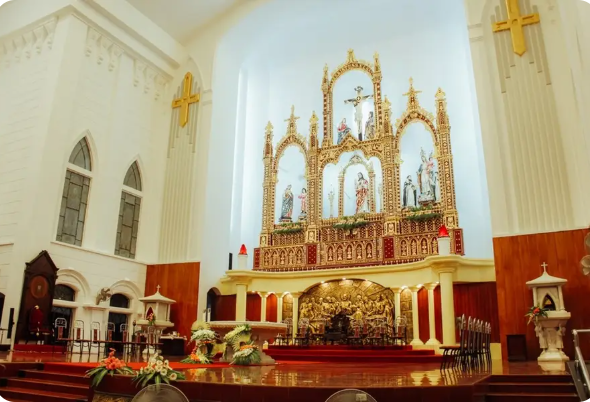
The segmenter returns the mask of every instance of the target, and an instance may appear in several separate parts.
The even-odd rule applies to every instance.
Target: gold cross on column
[[[183,82],[183,91],[181,97],[173,100],[172,105],[173,108],[181,108],[180,113],[180,118],[179,122],[181,127],[183,127],[187,124],[189,117],[189,108],[190,104],[199,102],[200,98],[200,93],[192,94],[190,93],[192,88],[193,78],[192,74],[188,71],[185,75]]]
[[[493,23],[493,32],[499,32],[507,30],[510,30],[514,52],[520,56],[527,52],[523,27],[529,25],[535,24],[540,22],[540,17],[538,13],[527,15],[521,15],[518,0],[506,0],[506,5],[508,13],[508,19],[505,21]]]

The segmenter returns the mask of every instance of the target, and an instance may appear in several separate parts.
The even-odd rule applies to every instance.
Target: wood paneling
[[[455,316],[459,316],[463,314],[492,323],[492,342],[500,342],[499,331],[499,325],[496,290],[496,283],[492,282],[486,282],[484,283],[475,283],[455,284],[453,289],[454,291],[454,302]],[[429,341],[429,323],[428,300],[428,290],[424,288],[418,292],[418,299],[420,334],[420,339],[424,342]],[[434,292],[435,310],[435,326],[437,340],[442,343],[442,317],[440,287],[437,287]]]
[[[277,298],[275,294],[271,294],[267,297],[266,316],[266,320],[269,322],[277,322],[278,315],[277,314]]]
[[[585,255],[583,239],[589,230],[568,231],[517,236],[494,238],[494,248],[499,314],[500,333],[504,358],[506,358],[506,334],[526,334],[528,359],[536,359],[540,353],[539,344],[532,325],[527,326],[524,316],[533,303],[532,293],[525,283],[540,276],[543,272],[541,266],[544,261],[548,264],[548,273],[553,276],[567,279],[568,283],[563,288],[564,303],[567,310],[572,314],[564,340],[564,351],[570,358],[574,358],[571,330],[576,329],[590,328],[590,319],[588,297],[590,293],[590,278],[584,276],[579,266],[581,258]],[[590,357],[590,339],[586,338],[581,341],[583,354]]]
[[[247,293],[246,314],[246,321],[261,321],[261,300],[260,296],[256,293]]]
[[[429,334],[429,322],[428,299],[428,290],[423,287],[418,292],[418,300],[419,322],[419,336],[421,341],[425,343],[430,339]]]
[[[234,321],[236,318],[236,294],[230,295],[216,296],[215,301],[215,317],[211,317],[211,321]]]
[[[174,323],[174,329],[178,331],[181,335],[190,336],[190,329],[193,323],[198,317],[198,295],[199,283],[200,263],[196,262],[191,262],[187,263],[167,264],[151,265],[147,267],[145,290],[146,297],[156,292],[157,285],[160,285],[160,293],[176,301],[171,308],[170,320]]]
[[[454,284],[454,302],[455,316],[460,316],[464,314],[466,318],[471,317],[491,323],[492,330],[491,342],[500,342],[499,331],[498,307],[495,282],[486,282],[484,283]]]

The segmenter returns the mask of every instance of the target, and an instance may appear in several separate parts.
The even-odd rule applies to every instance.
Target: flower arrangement
[[[115,357],[115,350],[111,348],[108,357],[100,361],[98,366],[93,369],[87,371],[86,376],[92,379],[91,383],[91,387],[97,387],[105,376],[108,374],[112,376],[115,374],[126,375],[131,375],[135,374],[131,368],[127,366],[125,362]]]
[[[289,234],[302,232],[303,228],[300,223],[296,222],[295,223],[285,222],[286,223],[282,223],[272,232],[275,234]]]
[[[240,348],[240,343],[247,339],[249,342],[250,335],[252,330],[250,325],[246,324],[236,326],[233,330],[227,333],[224,338],[224,342],[230,344],[233,348],[234,351],[238,351]]]
[[[164,360],[163,357],[156,354],[150,358],[146,366],[141,368],[133,380],[135,382],[142,387],[145,387],[148,383],[153,382],[156,384],[165,383],[169,384],[171,381],[182,380],[186,379],[183,373],[171,369],[168,360]]]
[[[240,347],[239,351],[235,352],[233,356],[233,361],[230,363],[233,365],[238,365],[243,366],[255,364],[259,364],[261,361],[261,356],[257,346],[252,344],[248,344]]]
[[[155,325],[156,317],[154,313],[152,311],[147,317],[148,325],[151,326]]]
[[[352,230],[358,228],[363,227],[369,224],[369,221],[366,220],[364,214],[356,214],[358,215],[344,217],[337,222],[332,225],[333,229],[337,229]]]
[[[215,333],[215,332],[209,329],[203,328],[205,329],[200,329],[192,332],[191,341],[193,341],[197,343],[197,344],[204,343],[211,343],[216,340]]]
[[[547,317],[547,309],[535,306],[532,306],[529,310],[527,314],[524,316],[529,318],[527,324],[527,325],[534,321],[537,322],[538,317]]]
[[[442,214],[438,212],[434,212],[432,205],[425,205],[427,206],[413,207],[409,207],[410,214],[404,218],[410,221],[415,221],[419,222],[442,217]]]
[[[196,364],[211,364],[212,362],[211,357],[207,354],[201,353],[198,347],[195,347],[189,356],[181,361],[181,363]]]

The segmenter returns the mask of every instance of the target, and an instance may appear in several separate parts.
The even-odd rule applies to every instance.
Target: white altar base
[[[229,332],[233,330],[236,326],[248,324],[252,327],[251,339],[258,348],[261,354],[261,365],[270,365],[275,364],[275,360],[273,359],[264,352],[263,347],[264,343],[280,334],[285,336],[287,329],[287,325],[282,323],[266,322],[232,321],[213,321],[209,323],[211,329],[219,334],[222,338]],[[227,354],[227,360],[221,360],[221,361],[230,363],[233,359],[233,349],[230,344],[225,346],[230,348]]]

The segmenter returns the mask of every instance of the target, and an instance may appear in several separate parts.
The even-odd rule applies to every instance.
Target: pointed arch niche
[[[69,157],[66,171],[58,222],[56,238],[57,241],[78,246],[82,246],[88,202],[88,198],[92,176],[92,155],[87,137],[84,137],[76,144]]]
[[[143,196],[142,187],[142,180],[138,163],[136,161],[131,164],[125,175],[121,195],[115,249],[115,254],[124,257],[134,259],[136,256],[141,206]]]

